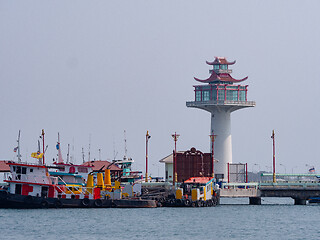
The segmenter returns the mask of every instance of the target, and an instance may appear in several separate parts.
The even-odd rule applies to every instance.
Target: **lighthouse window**
[[[196,91],[196,101],[201,101],[201,91]]]
[[[203,91],[203,101],[209,101],[209,91]]]
[[[221,64],[221,69],[226,70],[227,70],[228,66],[227,68],[227,65],[223,64],[222,66]]]
[[[225,91],[223,90],[219,90],[218,93],[218,100],[223,100],[224,102],[225,98]]]
[[[219,70],[219,65],[213,65],[214,70]]]
[[[245,91],[240,91],[239,101],[245,101]]]

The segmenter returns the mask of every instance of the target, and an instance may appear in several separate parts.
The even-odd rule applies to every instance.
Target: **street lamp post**
[[[148,140],[152,137],[148,134],[150,133],[147,131],[146,136],[146,169],[145,178],[145,182],[148,182]]]
[[[175,132],[176,133],[172,134],[173,140],[174,138],[175,146],[173,160],[173,170],[174,174],[173,179],[173,184],[175,187],[175,183],[177,182],[177,173],[176,158],[176,143],[178,139],[178,138],[180,135]]]
[[[210,135],[209,136],[211,140],[211,146],[212,162],[212,176],[214,179],[214,142],[217,135],[214,135],[214,131],[212,129],[212,134]]]

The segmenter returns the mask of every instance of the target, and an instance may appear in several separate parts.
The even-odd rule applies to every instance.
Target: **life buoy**
[[[56,200],[54,203],[54,206],[57,208],[61,208],[63,205],[61,201],[60,200]]]
[[[90,203],[90,200],[88,198],[84,198],[81,202],[83,206],[88,207]]]
[[[191,207],[191,201],[188,199],[186,199],[185,202],[185,206],[189,207],[190,205]]]
[[[41,207],[44,208],[48,208],[49,204],[48,201],[45,200],[41,202]]]
[[[96,199],[94,203],[96,207],[101,207],[102,205],[102,200],[100,199]]]

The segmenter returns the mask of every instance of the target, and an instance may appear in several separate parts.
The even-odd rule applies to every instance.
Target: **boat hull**
[[[76,199],[54,198],[46,198],[29,196],[25,196],[17,194],[11,194],[2,190],[0,193],[0,208],[153,208],[157,207],[157,203],[155,200],[137,199],[121,199],[117,200],[105,199]]]

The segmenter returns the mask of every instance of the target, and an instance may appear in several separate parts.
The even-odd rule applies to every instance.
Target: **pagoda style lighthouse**
[[[238,83],[245,81],[248,77],[238,80],[231,77],[232,70],[229,69],[229,65],[232,65],[237,61],[229,62],[223,57],[215,57],[214,62],[205,62],[209,65],[213,66],[213,70],[209,70],[210,76],[207,80],[201,80],[197,78],[193,78],[197,81],[202,83],[206,83],[206,85],[195,85],[195,100],[186,103],[187,107],[199,108],[207,111],[211,113],[211,134],[216,136],[214,144],[214,158],[216,161],[214,164],[214,171],[215,175],[219,174],[220,178],[227,179],[227,174],[228,172],[227,167],[228,163],[232,163],[232,152],[231,129],[231,112],[248,107],[255,107],[255,102],[247,100],[247,89],[248,85],[241,85]]]

